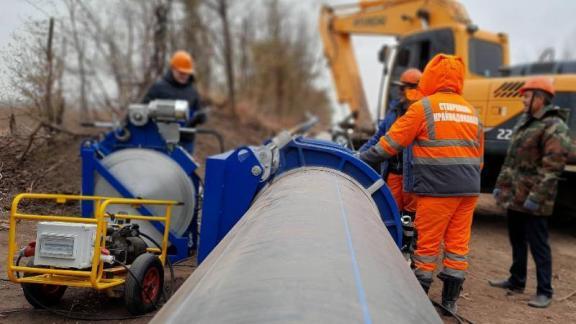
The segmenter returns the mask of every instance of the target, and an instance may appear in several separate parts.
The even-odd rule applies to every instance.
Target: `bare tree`
[[[206,0],[206,5],[216,13],[220,20],[223,39],[223,44],[222,51],[224,59],[227,89],[228,89],[228,98],[231,110],[234,115],[236,114],[236,96],[235,77],[234,46],[232,37],[230,17],[229,14],[231,9],[230,6],[231,0]]]
[[[47,127],[52,126],[54,127],[61,124],[65,106],[62,89],[62,83],[65,52],[65,41],[58,42],[63,39],[57,36],[54,19],[50,17],[48,21],[30,22],[21,34],[15,37],[15,41],[11,46],[11,52],[19,54],[6,56],[8,63],[8,69],[10,73],[11,87],[15,94],[16,99],[20,101],[22,105],[32,107],[35,112],[32,116],[43,125]]]
[[[173,49],[184,49],[189,51],[192,55],[195,61],[195,67],[197,79],[201,92],[209,96],[210,91],[213,86],[213,59],[215,48],[212,32],[207,23],[211,20],[206,18],[205,11],[202,5],[203,0],[181,0],[182,10],[184,14],[175,21],[178,26],[175,36],[177,40],[173,41]]]
[[[74,0],[69,0],[67,4],[70,17],[74,14],[69,27],[69,34],[80,40],[75,42],[75,53],[78,57],[78,67],[68,66],[68,72],[72,78],[84,79],[88,74],[91,80],[84,82],[80,81],[80,85],[88,83],[92,84],[90,93],[84,96],[91,98],[92,104],[105,107],[116,114],[121,114],[128,104],[140,100],[154,80],[163,72],[167,56],[169,26],[172,0],[141,1],[131,0],[120,2],[85,2]]]
[[[82,121],[86,121],[91,118],[88,103],[88,95],[87,91],[88,83],[86,67],[86,43],[81,38],[77,24],[77,14],[78,8],[74,0],[67,0],[66,4],[68,15],[70,18],[70,30],[68,31],[72,38],[77,60],[78,68],[78,74],[80,93],[79,105]]]
[[[169,14],[171,9],[172,1],[169,0],[165,2],[159,2],[155,4],[154,9],[155,22],[153,27],[154,29],[154,51],[153,53],[151,71],[157,76],[162,74],[165,66],[165,62],[167,54],[168,25]]]
[[[320,74],[319,67],[321,52],[306,20],[277,0],[267,0],[265,4],[264,20],[257,22],[261,29],[257,38],[249,44],[251,59],[251,73],[246,84],[253,85],[257,104],[262,113],[282,119],[298,118],[308,111],[315,113],[327,119],[328,109],[328,99],[324,90],[317,87],[315,83]]]
[[[246,96],[252,96],[251,91],[253,87],[250,87],[248,81],[253,70],[251,66],[251,56],[250,49],[256,38],[255,25],[253,17],[247,16],[242,18],[242,21],[240,25],[240,32],[238,36],[238,69],[239,73],[238,77],[239,83],[239,90]]]
[[[14,85],[19,89],[20,97],[26,98],[52,123],[60,123],[65,100],[71,106],[78,107],[84,119],[90,119],[102,110],[121,116],[128,104],[141,100],[152,83],[163,73],[170,52],[180,48],[190,51],[196,62],[196,70],[201,92],[207,95],[223,93],[232,112],[237,115],[238,100],[244,106],[256,106],[261,114],[282,118],[295,118],[308,109],[324,114],[328,103],[325,91],[316,85],[321,55],[316,33],[308,25],[305,14],[296,11],[283,0],[234,1],[230,0],[126,0],[122,1],[108,0],[93,1],[65,0],[66,13],[55,24],[54,40],[48,45],[49,26],[44,22],[37,23],[32,37],[19,40],[23,54],[13,56],[15,80]],[[19,73],[31,65],[39,68]]]

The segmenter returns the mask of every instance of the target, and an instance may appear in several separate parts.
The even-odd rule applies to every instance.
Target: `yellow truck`
[[[396,39],[395,45],[384,45],[378,56],[384,66],[380,102],[375,120],[380,120],[384,117],[391,95],[391,82],[399,78],[400,74],[408,68],[416,67],[422,70],[434,55],[441,52],[461,56],[467,66],[464,90],[464,97],[478,109],[485,131],[486,162],[483,174],[483,191],[491,191],[505,154],[513,128],[522,112],[519,90],[530,74],[547,74],[553,79],[557,93],[555,104],[566,109],[567,122],[572,130],[576,130],[576,112],[572,112],[576,104],[576,75],[570,65],[558,63],[534,64],[510,68],[508,36],[504,33],[495,33],[481,30],[473,24],[462,4],[454,0],[386,0],[370,1],[362,0],[357,3],[330,7],[325,5],[321,10],[319,21],[320,34],[335,86],[338,102],[347,105],[353,115],[357,117],[356,126],[358,134],[374,128],[375,122],[370,115],[352,45],[352,35],[392,36]],[[576,180],[576,166],[570,161],[560,185],[560,192],[557,210],[566,211],[570,214],[576,214],[576,206],[570,199],[569,184]]]

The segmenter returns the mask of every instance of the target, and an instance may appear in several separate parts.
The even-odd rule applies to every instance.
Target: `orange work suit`
[[[443,272],[454,277],[462,277],[468,267],[467,259],[473,214],[479,196],[448,197],[440,198],[429,196],[419,196],[417,202],[415,225],[418,235],[415,254],[413,258],[418,274],[430,278],[436,267],[436,261],[440,253],[440,246],[444,239],[444,257],[443,262],[444,268]]]
[[[417,208],[416,200],[416,196],[411,193],[403,191],[403,177],[401,174],[389,173],[386,181],[389,188],[397,204],[400,211],[404,211],[413,213],[416,212],[416,206]]]
[[[480,176],[483,160],[483,132],[476,109],[461,96],[464,76],[464,64],[460,58],[449,55],[439,54],[429,62],[420,80],[419,87],[424,97],[410,106],[405,114],[396,121],[375,147],[383,157],[390,157],[405,149],[411,144],[412,168],[410,179],[413,183],[413,191],[417,196],[416,227],[418,238],[413,259],[416,266],[415,273],[419,279],[431,280],[436,261],[439,256],[441,243],[445,241],[444,274],[459,278],[464,278],[468,265],[467,258],[473,211],[480,191]]]

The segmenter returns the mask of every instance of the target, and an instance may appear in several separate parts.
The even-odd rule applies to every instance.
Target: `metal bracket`
[[[385,181],[381,178],[380,178],[369,187],[368,186],[367,190],[370,194],[371,195],[373,194],[381,188],[385,183]]]

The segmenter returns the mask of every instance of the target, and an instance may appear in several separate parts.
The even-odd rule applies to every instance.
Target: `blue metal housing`
[[[259,162],[256,151],[248,147],[242,147],[235,150],[208,158],[206,165],[206,177],[199,250],[197,262],[201,263],[246,212],[261,188],[283,173],[297,168],[310,166],[330,168],[345,173],[367,188],[382,178],[369,166],[354,156],[353,152],[334,143],[299,137],[297,137],[280,149],[280,162],[278,167],[272,175],[262,181],[261,174],[253,170],[262,170],[266,167]],[[387,186],[384,184],[371,195],[380,212],[381,218],[396,243],[400,247],[402,243],[402,227],[397,206]]]
[[[200,180],[195,171],[198,166],[188,153],[179,145],[169,145],[160,134],[155,123],[149,122],[143,126],[135,126],[129,123],[122,129],[118,129],[108,132],[101,141],[90,140],[83,142],[81,148],[82,170],[82,195],[94,195],[95,179],[97,174],[107,181],[124,198],[136,198],[124,184],[111,174],[101,162],[103,158],[117,151],[130,148],[137,148],[150,149],[165,154],[175,161],[185,172],[192,182],[197,194]],[[180,260],[189,256],[189,250],[193,240],[191,232],[198,230],[191,224],[184,236],[178,237],[170,233],[169,239],[172,245],[168,252],[172,262]],[[82,203],[82,217],[93,217],[94,207],[92,202],[86,201]],[[153,215],[147,207],[143,206],[137,209],[141,214],[149,216]],[[152,223],[159,232],[164,232],[164,224],[157,222]],[[198,205],[198,197],[194,197],[197,205]],[[195,212],[199,212],[197,207]]]

